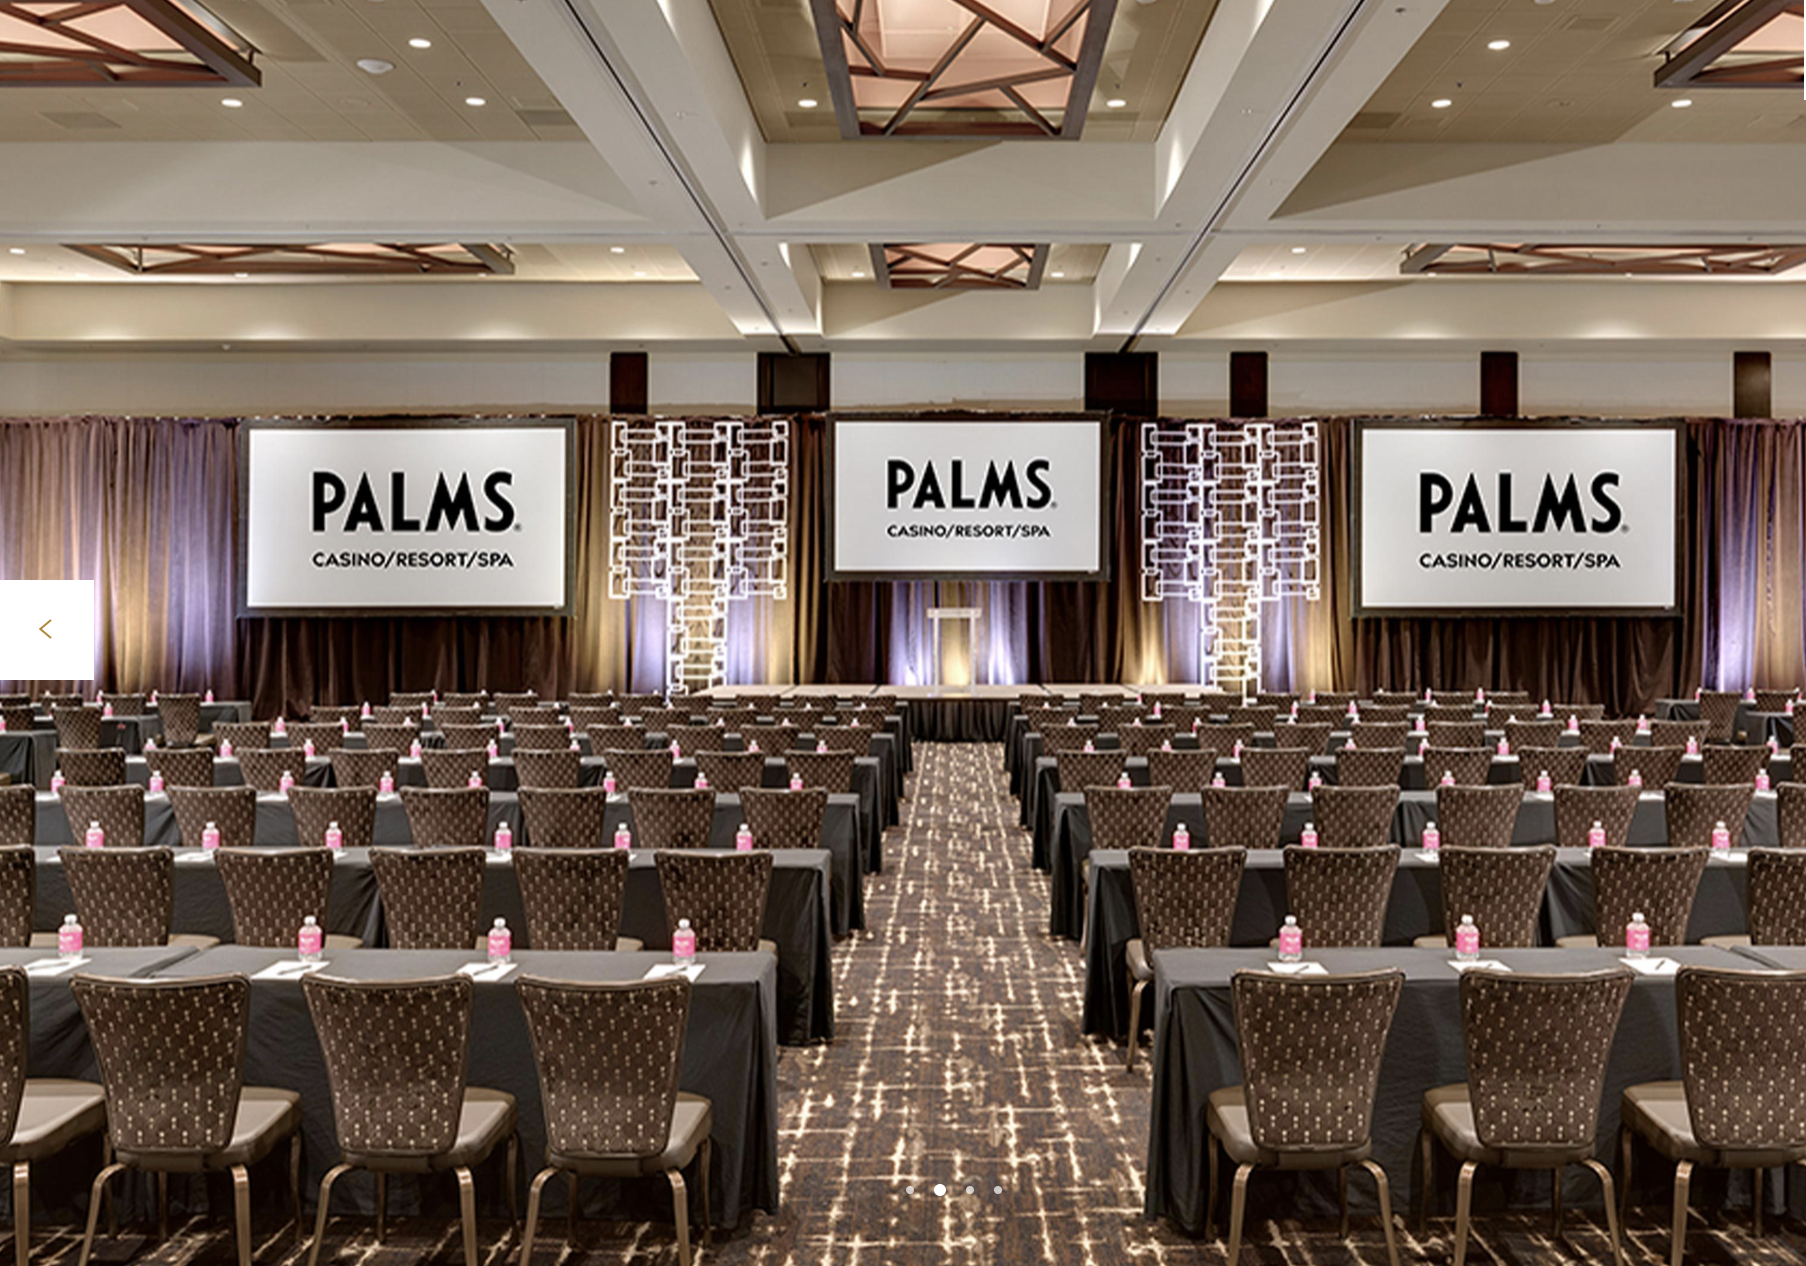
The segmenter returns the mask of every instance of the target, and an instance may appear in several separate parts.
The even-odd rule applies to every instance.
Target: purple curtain
[[[1806,652],[1802,636],[1806,543],[1803,539],[1803,482],[1806,478],[1806,450],[1799,421],[1774,422],[1726,421],[1699,428],[1696,436],[1702,511],[1698,523],[1706,565],[1703,578],[1704,622],[1703,684],[1716,689],[1787,688],[1806,682]]]

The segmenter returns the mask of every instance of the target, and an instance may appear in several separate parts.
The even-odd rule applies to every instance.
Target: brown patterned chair
[[[1694,1168],[1751,1169],[1754,1234],[1762,1236],[1765,1169],[1786,1167],[1806,1159],[1806,1096],[1800,1073],[1806,1066],[1806,972],[1767,972],[1686,965],[1675,979],[1682,1080],[1636,1084],[1624,1090],[1621,1107],[1621,1181],[1628,1204],[1636,1139],[1642,1138],[1675,1167],[1669,1264],[1682,1266],[1688,1217],[1688,1195]]]
[[[1674,720],[1663,720],[1653,721],[1650,726],[1651,745],[1659,747],[1684,747],[1690,737],[1703,747],[1712,737],[1711,723],[1702,719],[1698,721]],[[1719,741],[1729,742],[1728,737]]]
[[[298,785],[303,781],[306,771],[305,757],[301,751],[292,749],[247,749],[235,751],[244,784],[266,794],[279,792],[283,774],[290,774]]]
[[[1326,755],[1334,724],[1327,722],[1301,722],[1276,722],[1273,732],[1275,746],[1304,748],[1313,755]]]
[[[1101,728],[1094,723],[1076,724],[1061,724],[1051,725],[1039,731],[1043,741],[1043,750],[1048,754],[1056,754],[1062,751],[1082,750],[1087,741],[1096,742]]]
[[[850,752],[815,752],[794,751],[783,754],[789,775],[800,777],[805,787],[819,787],[836,794],[852,792],[856,759]]]
[[[693,754],[698,774],[706,780],[709,787],[719,791],[732,791],[742,787],[757,787],[763,784],[766,757],[762,753],[707,751],[698,751]]]
[[[1711,745],[1702,750],[1702,782],[1709,785],[1741,784],[1752,787],[1757,776],[1766,766],[1770,755],[1766,746],[1727,746]]]
[[[1348,704],[1357,700],[1357,693],[1352,691],[1331,691],[1319,690],[1314,692],[1314,700],[1317,705],[1335,708],[1339,713],[1345,712]]]
[[[617,701],[620,712],[625,716],[641,716],[649,709],[659,706],[662,702],[661,696],[654,694],[628,694],[620,697]]]
[[[1304,748],[1244,748],[1241,760],[1242,783],[1249,787],[1284,787],[1289,791],[1304,791],[1310,771],[1311,750]]]
[[[305,917],[313,916],[323,933],[328,924],[334,861],[333,855],[325,848],[221,848],[214,857],[232,915],[235,944],[276,948],[293,948]],[[362,945],[360,938],[344,935],[325,935],[326,944],[333,948],[356,948]]]
[[[1476,848],[1511,848],[1523,789],[1516,783],[1501,786],[1475,785],[1440,786],[1436,791],[1436,812],[1442,842],[1447,845]]]
[[[1591,851],[1595,933],[1557,938],[1558,947],[1623,946],[1625,931],[1635,913],[1642,913],[1649,927],[1652,946],[1685,944],[1687,926],[1710,850],[1703,848],[1655,848],[1606,846]]]
[[[479,690],[466,692],[443,692],[440,697],[440,705],[458,708],[467,708],[474,707],[480,710],[488,703],[488,692]]]
[[[129,785],[94,787],[65,786],[59,798],[68,824],[69,839],[81,844],[90,823],[98,822],[103,830],[106,847],[134,848],[143,845],[145,818],[143,787]]]
[[[1156,750],[1147,753],[1148,782],[1152,785],[1168,785],[1182,794],[1203,789],[1209,786],[1216,772],[1216,752],[1206,750]],[[1066,785],[1062,776],[1062,788]]]
[[[1103,731],[1119,734],[1132,723],[1143,721],[1145,710],[1142,705],[1131,703],[1116,703],[1100,706],[1095,715]]]
[[[1161,720],[1175,725],[1179,733],[1188,733],[1209,722],[1210,717],[1208,708],[1198,704],[1185,703],[1185,704],[1162,705]]]
[[[79,693],[60,694],[46,691],[41,697],[42,710],[49,713],[56,707],[79,707],[84,705],[84,697]]]
[[[1173,790],[1165,785],[1124,789],[1116,787],[1090,787],[1083,789],[1093,849],[1129,849],[1139,847],[1158,848],[1167,843],[1165,828]]]
[[[1298,724],[1324,725],[1333,730],[1346,722],[1345,709],[1316,704],[1302,704],[1297,708],[1296,718]],[[1283,723],[1276,721],[1276,725]]]
[[[1687,754],[1682,746],[1653,746],[1647,747],[1621,748],[1613,758],[1613,776],[1615,784],[1626,785],[1631,771],[1638,772],[1642,780],[1643,789],[1647,791],[1660,790],[1676,779],[1681,763]]]
[[[1118,734],[1120,748],[1129,755],[1146,755],[1161,748],[1163,744],[1169,744],[1177,735],[1176,727],[1172,723],[1162,722],[1124,727]]]
[[[1710,847],[1712,832],[1718,822],[1724,822],[1730,834],[1732,847],[1740,847],[1754,789],[1751,783],[1734,784],[1730,786],[1674,783],[1663,789],[1668,843],[1671,847]]]
[[[689,920],[700,953],[761,951],[776,954],[776,943],[761,938],[773,862],[770,849],[731,853],[657,852],[654,856],[665,908],[668,934],[676,932],[680,918]]]
[[[1604,832],[1606,845],[1626,848],[1630,830],[1640,798],[1638,790],[1627,786],[1596,787],[1557,783],[1553,794],[1555,841],[1559,847],[1586,849],[1589,845],[1589,833],[1594,822],[1599,822]]]
[[[417,714],[423,706],[430,707],[433,701],[433,691],[391,691],[388,697],[389,706],[408,709]]]
[[[1487,698],[1498,703],[1515,705],[1528,703],[1530,699],[1528,690],[1520,689],[1511,690],[1490,690],[1487,694]]]
[[[6,732],[17,733],[25,733],[36,727],[36,709],[27,703],[20,705],[0,705],[0,720]]]
[[[436,727],[445,749],[481,749],[487,752],[487,745],[499,736],[493,725],[478,723],[472,724],[448,723]],[[384,744],[384,746],[398,746],[398,750],[405,752],[410,751],[413,739],[419,737],[418,732],[402,727],[402,741],[398,745]],[[369,736],[366,729],[366,739],[373,747],[378,742]]]
[[[1806,848],[1806,785],[1798,782],[1787,782],[1776,785],[1778,842],[1783,849]],[[1806,776],[1806,766],[1794,765]]]
[[[1710,691],[1702,690],[1699,699],[1700,721],[1706,728],[1701,738],[1702,743],[1709,741],[1724,743],[1736,742],[1739,736],[1734,732],[1737,709],[1742,700],[1741,692],[1734,691]]]
[[[1422,702],[1421,694],[1407,690],[1388,690],[1374,689],[1370,696],[1373,702],[1385,705],[1402,705],[1414,709]]]
[[[317,754],[326,754],[344,745],[344,731],[336,721],[327,723],[307,722],[295,722],[288,725],[287,734],[289,749],[296,752],[303,752],[307,742],[311,740]]]
[[[84,929],[84,945],[96,947],[143,947],[177,943],[203,949],[218,945],[217,938],[205,936],[172,937],[174,862],[171,849],[138,847],[92,850],[80,847],[66,847],[58,850],[78,918]]]
[[[726,732],[724,728],[708,724],[673,724],[665,730],[667,743],[675,742],[678,746],[678,755],[691,755],[700,750],[721,750],[724,736]]]
[[[1589,754],[1609,754],[1613,751],[1612,741],[1615,737],[1623,747],[1630,747],[1636,736],[1638,722],[1634,719],[1591,720],[1583,718],[1578,722],[1581,745]]]
[[[1313,821],[1318,833],[1320,846],[1327,849],[1362,848],[1384,844],[1390,840],[1399,791],[1395,785],[1374,787],[1329,785],[1317,787],[1311,794]]]
[[[484,848],[488,843],[488,820],[489,792],[486,787],[426,788],[403,786],[398,791],[409,826],[411,843],[422,848],[467,847]]]
[[[1409,727],[1414,709],[1407,705],[1390,705],[1370,703],[1360,708],[1358,716],[1362,724],[1379,724]]]
[[[1426,724],[1425,729],[1430,745],[1447,748],[1483,748],[1486,743],[1484,722],[1468,721],[1434,721]]]
[[[210,823],[218,829],[221,847],[248,848],[254,846],[257,810],[257,791],[249,787],[175,787],[168,788],[168,795],[181,842],[186,848],[202,847],[203,832]]]
[[[642,949],[641,941],[618,936],[630,861],[629,852],[610,848],[515,848],[512,859],[520,891],[529,941],[535,950],[604,952]]]
[[[423,748],[421,756],[422,765],[427,787],[439,789],[468,788],[470,775],[476,774],[482,786],[487,787],[490,775],[489,760],[486,748],[474,747],[458,749]]]
[[[340,829],[343,848],[369,848],[373,843],[377,792],[374,786],[318,788],[296,786],[289,794],[288,803],[295,826],[298,844],[307,848],[324,847],[325,833],[335,821]]]
[[[199,739],[201,723],[201,697],[197,694],[161,694],[158,699],[155,710],[160,720],[162,732],[158,746],[183,748],[191,746]]]
[[[342,734],[346,726],[355,731],[360,729],[361,719],[361,708],[355,705],[336,705],[314,704],[309,707],[307,716],[310,722],[319,723],[330,723],[340,727]]]
[[[1206,1226],[1214,1222],[1220,1147],[1235,1164],[1227,1242],[1227,1262],[1239,1263],[1246,1185],[1254,1168],[1334,1170],[1343,1191],[1347,1166],[1360,1165],[1375,1178],[1390,1266],[1398,1266],[1389,1184],[1383,1167],[1371,1158],[1374,1103],[1381,1060],[1404,980],[1403,972],[1396,968],[1354,975],[1287,977],[1239,970],[1231,977],[1231,994],[1243,1082],[1210,1092],[1206,1114],[1209,1178]]]
[[[1215,948],[1228,946],[1246,858],[1245,849],[1217,847],[1186,851],[1140,847],[1129,849],[1128,864],[1140,935],[1126,941],[1125,954],[1130,996],[1126,1068],[1132,1072],[1139,1042],[1142,995],[1154,978],[1151,952],[1171,948]]]
[[[367,747],[410,751],[414,742],[421,739],[421,732],[417,724],[411,722],[403,724],[382,724],[371,721],[363,724],[362,731]],[[476,727],[484,731],[469,746],[484,747],[490,738],[495,737],[495,732],[488,727]],[[447,729],[441,729],[447,747],[456,745],[452,735]]]
[[[1409,728],[1406,723],[1384,723],[1361,720],[1348,724],[1347,731],[1357,748],[1371,750],[1396,749],[1402,752],[1408,738]]]
[[[749,724],[740,726],[739,734],[750,751],[755,745],[759,752],[769,755],[784,755],[795,747],[799,731],[794,726],[786,724]]]
[[[1753,709],[1759,712],[1788,714],[1799,695],[1799,687],[1784,689],[1755,689]]]
[[[1471,697],[1464,702],[1445,703],[1437,701],[1423,707],[1420,712],[1426,724],[1437,721],[1472,722],[1475,718],[1475,712]]]
[[[1336,783],[1343,788],[1389,788],[1395,792],[1400,788],[1405,754],[1402,748],[1358,748],[1344,748],[1335,753]]]
[[[1583,782],[1589,753],[1580,748],[1543,748],[1527,747],[1516,750],[1521,783],[1525,790],[1535,790],[1540,775],[1546,773],[1550,776],[1551,787],[1566,785],[1578,786]]]
[[[704,1246],[710,1241],[709,1184],[712,1110],[708,1098],[678,1090],[690,996],[690,983],[683,979],[621,983],[576,983],[529,976],[519,980],[517,991],[534,1051],[546,1109],[547,1163],[532,1182],[519,1264],[531,1266],[542,1188],[557,1173],[566,1173],[573,1203],[579,1177],[626,1179],[662,1174],[671,1186],[679,1266],[691,1266],[687,1186],[681,1171],[696,1159],[702,1200]],[[609,1041],[589,1041],[583,1034],[609,1034]]]
[[[1421,752],[1424,784],[1429,788],[1439,787],[1444,773],[1452,774],[1456,786],[1477,787],[1487,785],[1493,754],[1485,747],[1451,748],[1428,745]]]
[[[418,725],[421,715],[420,706],[409,707],[396,704],[372,706],[369,718],[361,718],[372,724],[387,726]],[[357,728],[359,721],[352,721],[353,728]]]
[[[127,781],[124,750],[117,748],[74,749],[59,747],[56,754],[58,767],[69,785],[81,787],[106,787],[122,785]]]
[[[519,725],[512,729],[515,752],[569,750],[572,736],[563,725]]]
[[[1385,919],[1400,854],[1397,844],[1374,847],[1320,848],[1285,847],[1284,860],[1288,908],[1302,929],[1306,947],[1377,947],[1382,943]]]
[[[1607,1059],[1634,976],[1627,968],[1617,967],[1605,971],[1567,975],[1466,971],[1458,982],[1469,1080],[1424,1093],[1420,1140],[1425,1178],[1419,1230],[1426,1228],[1434,1167],[1433,1139],[1461,1164],[1457,1184],[1455,1260],[1465,1258],[1474,1174],[1481,1164],[1513,1170],[1552,1170],[1558,1185],[1566,1164],[1584,1164],[1601,1182],[1614,1261],[1622,1262],[1613,1176],[1596,1158],[1596,1132]],[[1559,1235],[1560,1203],[1557,1199],[1555,1235]]]
[[[28,784],[13,786],[0,786],[0,847],[33,846],[36,839],[36,789]]]
[[[609,843],[604,837],[608,793],[599,787],[565,788],[521,786],[519,798],[527,842],[537,848],[599,848]]]
[[[100,709],[92,706],[67,707],[58,705],[51,710],[60,748],[83,750],[98,749],[101,745],[102,723],[103,717]]]
[[[29,844],[0,844],[0,946],[25,947],[31,945],[33,916],[35,907],[35,849]],[[0,1102],[4,1098],[4,1086],[0,1083]],[[0,1103],[0,1121],[3,1121],[3,1102]],[[0,804],[0,814],[4,814],[4,804]]]
[[[807,788],[799,790],[766,789],[743,785],[739,790],[743,816],[757,848],[774,849],[819,848],[829,793],[819,788]]]
[[[547,703],[540,703],[528,708],[515,707],[506,714],[510,733],[519,728],[534,728],[552,726],[563,727],[564,718],[555,704]]]
[[[1736,943],[1773,946],[1806,946],[1806,852],[1792,849],[1752,848],[1748,858],[1748,937],[1704,938],[1707,944]]]
[[[1055,755],[1060,791],[1077,794],[1090,786],[1116,786],[1119,778],[1125,769],[1125,753],[1119,751],[1061,752]]]
[[[540,751],[516,749],[513,758],[519,788],[577,788],[582,784],[582,758],[579,752],[570,750]]]
[[[1277,718],[1278,709],[1271,706],[1243,705],[1230,708],[1226,715],[1228,724],[1232,726],[1248,726],[1250,736],[1254,733],[1270,732]]]
[[[440,704],[430,709],[430,715],[435,727],[442,730],[445,725],[482,725],[482,715],[481,708],[475,705],[462,707]]]
[[[161,774],[167,787],[209,788],[214,786],[214,757],[211,748],[195,746],[178,748],[154,747],[144,754],[148,772]]]
[[[598,754],[611,750],[635,751],[646,746],[646,731],[640,726],[623,724],[590,722],[577,724],[577,730],[588,737],[591,751]]]
[[[1552,715],[1565,727],[1571,718],[1580,723],[1603,720],[1605,713],[1604,704],[1569,702],[1554,702],[1551,708]]]
[[[538,697],[536,692],[530,690],[522,692],[495,692],[491,697],[492,709],[497,715],[506,716],[517,710],[529,709],[537,706]]]
[[[378,848],[371,849],[369,856],[387,924],[389,944],[398,949],[470,950],[484,935],[481,907],[485,851],[472,848]]]
[[[347,980],[316,974],[304,978],[303,990],[325,1060],[342,1160],[323,1175],[308,1266],[318,1266],[335,1181],[354,1167],[377,1174],[377,1240],[382,1240],[386,1175],[453,1172],[459,1186],[464,1266],[479,1266],[473,1171],[506,1142],[505,1186],[512,1222],[518,1214],[516,1190],[518,1163],[517,1109],[511,1093],[466,1085],[475,986],[468,977],[456,976],[403,982]]]
[[[660,789],[637,787],[629,789],[628,796],[633,819],[636,846],[658,850],[680,849],[689,850],[710,848],[717,792],[712,789]]]
[[[1256,692],[1254,697],[1256,705],[1272,707],[1279,711],[1288,711],[1293,705],[1301,702],[1302,696],[1296,692]]]
[[[101,702],[103,706],[111,705],[114,715],[135,717],[147,715],[147,706],[146,695],[141,692],[101,692]]]
[[[1280,848],[1289,794],[1283,787],[1206,787],[1201,789],[1202,812],[1206,839],[1211,848],[1233,847],[1247,850]]]
[[[1525,701],[1511,705],[1493,704],[1489,707],[1487,714],[1487,723],[1495,728],[1502,730],[1511,723],[1525,724],[1538,723],[1563,724],[1552,717],[1546,719],[1542,716],[1538,707]]]
[[[229,743],[235,751],[251,749],[268,749],[271,736],[270,723],[266,721],[246,722],[215,721],[212,727],[212,734],[217,744]]]
[[[1503,727],[1505,738],[1513,751],[1522,746],[1543,747],[1558,747],[1562,730],[1562,723],[1555,721],[1509,719],[1504,722]]]
[[[1417,947],[1446,948],[1463,916],[1471,916],[1480,932],[1482,950],[1536,947],[1540,913],[1557,850],[1551,845],[1518,848],[1466,847],[1457,845],[1442,848],[1439,864],[1441,875],[1441,907],[1445,933],[1416,938]]]
[[[87,1263],[92,1250],[98,1213],[113,1176],[130,1168],[158,1174],[159,1235],[167,1238],[166,1187],[168,1174],[230,1173],[234,1194],[236,1243],[240,1264],[252,1261],[250,1169],[289,1141],[289,1176],[298,1238],[300,1227],[301,1096],[288,1089],[243,1085],[243,1069],[249,1029],[250,983],[243,975],[216,975],[177,980],[119,979],[81,974],[70,983],[91,1040],[105,1087],[109,1161],[94,1178],[80,1260]]]
[[[1243,723],[1239,724],[1219,723],[1202,726],[1196,733],[1200,747],[1211,746],[1221,755],[1227,756],[1232,753],[1237,742],[1241,743],[1244,750],[1252,746],[1255,732],[1251,724]]]
[[[617,789],[625,791],[637,788],[666,789],[670,787],[673,779],[674,760],[668,749],[642,748],[633,750],[611,749],[603,752],[605,767],[614,776]]]
[[[1098,717],[1104,708],[1122,703],[1125,697],[1121,692],[1081,692],[1077,697],[1078,711],[1085,716]]]
[[[342,788],[359,787],[379,788],[384,772],[396,777],[399,767],[399,763],[404,753],[397,749],[379,749],[357,750],[342,749],[333,751],[330,756],[334,785]]]

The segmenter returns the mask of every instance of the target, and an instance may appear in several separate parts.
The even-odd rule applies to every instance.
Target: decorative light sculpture
[[[1148,603],[1184,598],[1200,605],[1200,684],[1221,689],[1259,690],[1262,677],[1261,610],[1285,596],[1320,599],[1320,554],[1318,428],[1314,421],[1164,421],[1142,424],[1142,597]]]
[[[609,588],[611,598],[650,597],[667,602],[667,689],[673,693],[719,686],[726,681],[727,603],[754,597],[787,598],[789,421],[781,418],[676,419],[615,419],[611,425]]]

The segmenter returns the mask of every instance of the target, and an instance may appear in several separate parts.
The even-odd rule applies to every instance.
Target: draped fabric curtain
[[[1723,421],[1696,428],[1702,556],[1708,561],[1703,571],[1703,673],[1706,686],[1721,688],[1787,688],[1806,681],[1806,652],[1802,632],[1806,584],[1806,544],[1802,531],[1806,450],[1800,422]]]

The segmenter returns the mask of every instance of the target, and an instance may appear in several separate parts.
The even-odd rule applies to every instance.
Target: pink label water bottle
[[[1746,687],[1743,697],[1743,701],[1753,703],[1756,697],[1753,687]]]
[[[307,915],[304,919],[298,935],[297,947],[300,960],[304,962],[319,962],[323,954],[324,934],[318,924],[315,916]]]
[[[1628,957],[1642,959],[1647,956],[1651,943],[1651,931],[1642,912],[1636,912],[1626,928],[1625,943]]]
[[[103,704],[102,713],[103,718],[112,718],[114,715],[114,707],[110,701]]]
[[[1191,844],[1191,837],[1187,825],[1182,822],[1177,825],[1172,838],[1172,845],[1175,851],[1189,851]]]
[[[488,935],[487,946],[488,959],[492,963],[506,963],[511,960],[512,936],[504,918],[497,917]]]
[[[744,822],[739,825],[735,835],[735,849],[742,852],[751,851],[754,846],[753,836],[748,825]]]
[[[1636,769],[1632,769],[1626,781],[1626,785],[1638,788],[1642,788],[1644,784],[1640,771]]]
[[[205,693],[203,701],[208,704],[211,704],[215,702],[214,693],[212,689],[208,689]]]
[[[1439,851],[1440,845],[1440,832],[1435,821],[1428,821],[1422,833],[1421,840],[1421,847],[1425,853],[1435,853]]]
[[[827,754],[828,748],[824,740],[818,740],[815,750],[819,754]]]
[[[632,849],[632,836],[631,831],[627,824],[624,822],[618,825],[614,837],[614,847],[618,849]]]
[[[1510,746],[1507,736],[1501,735],[1497,745],[1497,755],[1502,756],[1506,756],[1510,755]]]
[[[1455,934],[1455,947],[1457,960],[1465,962],[1472,962],[1478,959],[1480,947],[1480,933],[1471,915],[1463,915]]]
[[[1346,715],[1352,721],[1358,717],[1358,710],[1355,702],[1351,699],[1347,706]]]
[[[1082,750],[1087,753],[1094,753],[1096,749],[1092,739],[1086,739]]]
[[[1543,770],[1538,773],[1535,790],[1540,793],[1550,793],[1552,789],[1552,779],[1547,770]]]
[[[1755,787],[1758,792],[1765,792],[1771,790],[1771,782],[1770,777],[1765,769],[1757,772],[1755,779]]]
[[[379,794],[392,794],[395,790],[395,784],[392,772],[385,770],[379,779]]]
[[[285,795],[294,787],[295,781],[292,771],[284,770],[279,781],[279,793]]]
[[[1308,788],[1313,791],[1317,789],[1323,785],[1323,781],[1320,771],[1312,770],[1309,776],[1308,783]]]
[[[789,790],[796,791],[804,790],[804,785],[803,780],[800,775],[794,773],[790,776],[789,785]]]
[[[1730,833],[1724,821],[1717,821],[1711,833],[1711,848],[1716,851],[1728,851],[1732,844]]]
[[[1611,738],[1610,743],[1610,749],[1614,754],[1621,749],[1624,745],[1620,736],[1614,734]]]
[[[1566,732],[1572,734],[1579,734],[1579,723],[1577,715],[1571,714],[1568,719],[1566,727]]]
[[[1551,702],[1546,698],[1544,698],[1541,705],[1540,716],[1547,718],[1553,716]]]
[[[605,772],[602,783],[605,793],[612,796],[617,793],[617,783],[615,777],[612,772]]]
[[[1606,841],[1606,834],[1600,821],[1596,819],[1588,831],[1587,839],[1589,849],[1594,849],[1605,846]]]
[[[1297,962],[1302,960],[1303,952],[1303,936],[1295,917],[1287,915],[1278,935],[1278,957],[1281,962]]]
[[[1307,821],[1302,830],[1300,842],[1301,846],[1308,849],[1316,849],[1319,845],[1318,833],[1313,822]]]
[[[499,745],[495,739],[490,739],[486,746],[486,752],[488,759],[493,760],[497,759],[499,755]]]
[[[286,724],[283,716],[279,715],[272,724],[271,730],[272,736],[286,737]]]
[[[498,716],[496,720],[496,726],[497,734],[499,735],[505,732],[505,718]]]
[[[90,849],[100,849],[104,847],[104,832],[98,821],[91,821],[85,835],[85,846]]]
[[[1699,753],[1699,744],[1696,736],[1689,735],[1686,740],[1685,749],[1687,754],[1691,755],[1695,755]]]
[[[0,717],[0,733],[5,733],[7,729],[6,722],[4,717]]]
[[[1485,699],[1485,693],[1483,688],[1477,688],[1475,694],[1475,703],[1478,704],[1484,703]]]
[[[679,919],[678,926],[672,936],[672,951],[674,964],[687,966],[694,962],[696,954],[696,937],[688,919]]]
[[[760,753],[761,749],[758,740],[755,738],[748,743],[747,748],[748,753],[755,754]]]
[[[678,740],[673,739],[670,745],[670,753],[674,759],[681,757],[681,753],[680,744]]]
[[[484,786],[482,776],[479,772],[472,770],[467,777],[467,788],[478,788]]]
[[[699,770],[693,784],[694,789],[705,790],[710,789],[708,780],[706,775]]]
[[[1117,779],[1116,786],[1120,789],[1130,789],[1132,785],[1129,775],[1125,770]]]
[[[1441,786],[1455,786],[1455,780],[1451,770],[1445,770],[1442,775],[1439,784]]]
[[[311,738],[304,740],[303,749],[303,754],[305,759],[313,759],[316,755],[316,750],[313,740]]]
[[[1637,721],[1636,733],[1641,734],[1647,734],[1651,732],[1650,722],[1646,714],[1639,714]]]
[[[51,794],[58,795],[66,784],[65,776],[59,770],[54,772],[51,779],[50,788]]]
[[[148,703],[153,707],[157,705],[158,699],[158,691],[153,688],[148,697]]]
[[[350,723],[348,718],[341,716],[340,721],[341,731],[342,735],[348,735],[351,731]]]
[[[579,741],[573,736],[568,743],[569,750],[575,752],[581,752],[581,746]]]
[[[513,846],[513,839],[510,825],[505,821],[499,822],[494,835],[494,847],[499,852],[509,852]]]
[[[1344,750],[1356,750],[1356,745],[1352,735],[1345,740]]]
[[[409,754],[410,758],[417,760],[421,759],[422,753],[422,744],[418,738],[414,738],[410,743]],[[494,745],[492,740],[489,746],[493,749]]]
[[[229,740],[222,740],[220,746],[219,754],[221,758],[231,759],[234,755],[233,746]]]
[[[422,721],[430,719],[430,705],[424,701],[421,706],[421,717]]]
[[[204,852],[218,849],[221,843],[221,834],[215,822],[207,821],[202,832],[201,845]]]
[[[164,792],[165,786],[163,777],[160,771],[151,771],[148,782],[148,791],[153,794]]]
[[[336,820],[331,820],[324,833],[324,846],[331,851],[340,851],[343,847],[343,834],[339,824]]]
[[[1243,751],[1243,743],[1238,739],[1233,743],[1232,754],[1233,758],[1240,761]]]
[[[58,955],[65,959],[78,957],[82,954],[84,936],[83,929],[74,913],[66,915],[63,923],[58,930]]]
[[[1211,786],[1214,788],[1222,788],[1227,786],[1226,779],[1223,773],[1219,772],[1213,775]]]
[[[360,715],[361,719],[370,720],[373,716],[372,708],[368,701],[364,701],[361,706]]]

